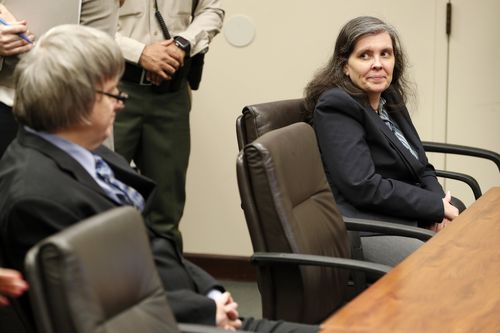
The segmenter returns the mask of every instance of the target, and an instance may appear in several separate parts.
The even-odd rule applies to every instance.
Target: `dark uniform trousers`
[[[152,86],[134,83],[122,80],[121,89],[130,95],[124,109],[117,113],[114,128],[115,151],[125,157],[129,162],[133,160],[141,173],[155,181],[157,185],[157,193],[152,205],[150,218],[151,226],[160,234],[169,234],[175,238],[182,250],[182,239],[178,227],[184,208],[186,175],[190,151],[190,130],[189,115],[191,107],[191,99],[187,82],[183,82],[180,89],[175,92],[157,93]]]

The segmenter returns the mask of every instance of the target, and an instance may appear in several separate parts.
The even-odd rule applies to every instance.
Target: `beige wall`
[[[194,93],[192,116],[192,152],[188,176],[186,210],[181,224],[186,252],[237,255],[251,255],[252,249],[240,203],[236,180],[235,163],[237,152],[235,129],[235,120],[245,105],[281,99],[301,97],[303,89],[315,70],[327,60],[331,53],[338,30],[347,20],[360,15],[375,15],[396,26],[400,33],[409,55],[411,74],[418,88],[418,98],[412,105],[414,121],[423,140],[445,141],[447,44],[444,29],[446,0],[379,0],[375,1],[305,0],[227,0],[223,2],[226,10],[226,21],[237,15],[245,15],[252,21],[256,29],[256,36],[253,43],[246,47],[239,48],[232,46],[226,41],[223,33],[216,37],[207,56],[204,76],[200,90]],[[433,162],[439,166],[443,164],[443,159],[437,159]]]
[[[498,41],[498,33],[500,29],[500,21],[497,16],[500,11],[500,0],[482,0],[478,1],[458,0],[453,0],[454,7],[453,14],[455,22],[450,40],[449,98],[448,117],[446,135],[448,142],[485,148],[500,153],[500,86],[499,82],[500,74],[500,45]],[[458,170],[475,176],[484,190],[492,186],[500,186],[500,174],[497,167],[489,161],[479,161],[473,158],[451,157],[446,162],[449,170]],[[454,193],[464,193],[463,197],[472,202],[471,192],[457,182],[448,182],[447,187]]]

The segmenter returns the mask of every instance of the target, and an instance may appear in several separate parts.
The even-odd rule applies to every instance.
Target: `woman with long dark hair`
[[[445,194],[437,180],[434,168],[428,161],[423,146],[405,105],[411,89],[405,76],[406,60],[396,29],[377,18],[364,16],[351,20],[341,29],[336,42],[334,53],[325,67],[320,70],[306,88],[306,104],[312,115],[326,173],[339,208],[345,216],[375,219],[423,227],[439,231],[458,215],[458,211],[451,203],[450,193]],[[376,235],[362,235],[363,251],[367,259],[393,265],[401,260],[419,246],[421,242],[411,238]]]

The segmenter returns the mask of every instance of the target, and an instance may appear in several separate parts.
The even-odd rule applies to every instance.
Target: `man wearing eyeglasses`
[[[117,89],[124,65],[121,51],[110,35],[96,29],[75,25],[63,25],[52,29],[43,36],[17,65],[15,74],[16,88],[13,112],[19,123],[19,132],[0,161],[0,255],[4,266],[22,272],[25,253],[38,241],[79,221],[83,218],[120,205],[133,205],[139,210],[146,209],[145,202],[154,189],[154,183],[135,173],[121,157],[100,144],[112,134],[115,116],[123,107],[127,96]],[[28,298],[24,296],[19,299],[29,313]]]

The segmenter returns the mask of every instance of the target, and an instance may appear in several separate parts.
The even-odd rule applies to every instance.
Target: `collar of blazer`
[[[112,201],[103,190],[88,173],[78,162],[65,152],[52,144],[36,135],[28,132],[21,127],[18,136],[19,143],[24,146],[35,150],[44,155],[55,162],[62,171],[68,174],[80,183]],[[154,183],[147,179],[136,174],[131,171],[127,170],[127,164],[125,160],[122,161],[118,156],[105,147],[100,147],[94,152],[102,157],[110,166],[113,170],[121,174],[125,174],[130,175],[130,179],[141,178],[141,180],[131,181],[135,184],[128,184],[138,190],[146,199],[154,188]],[[141,188],[136,188],[136,184],[142,183]]]

